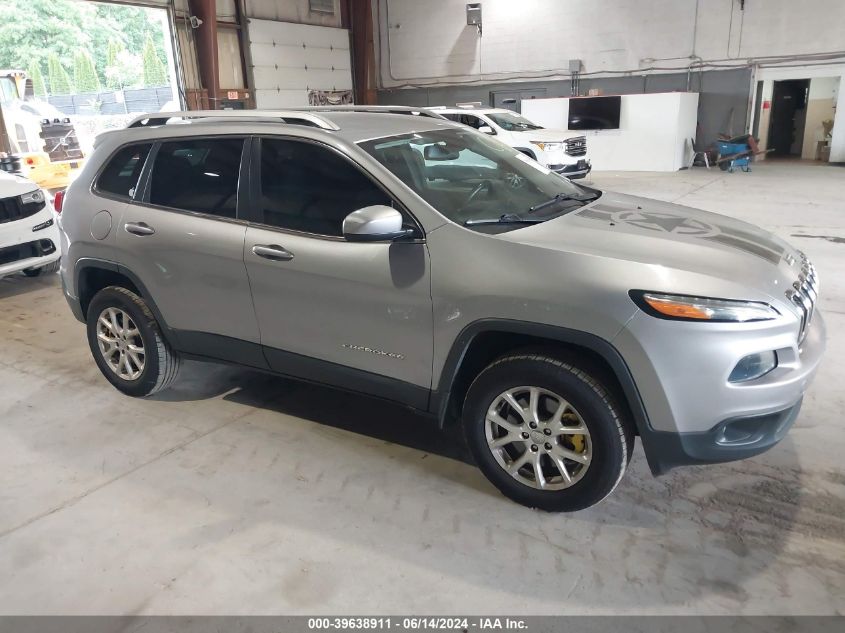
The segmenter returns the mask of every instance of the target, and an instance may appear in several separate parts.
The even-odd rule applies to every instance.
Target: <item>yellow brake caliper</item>
[[[566,435],[567,440],[571,443],[572,449],[577,453],[582,454],[586,451],[585,436],[581,434],[574,434],[570,435]],[[563,420],[567,423],[578,423],[578,417],[571,413],[563,415]]]

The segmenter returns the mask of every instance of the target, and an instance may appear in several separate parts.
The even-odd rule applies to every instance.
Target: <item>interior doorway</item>
[[[802,150],[810,80],[806,79],[774,81],[773,88],[768,139],[768,147],[773,150],[771,156],[776,157],[801,157]]]

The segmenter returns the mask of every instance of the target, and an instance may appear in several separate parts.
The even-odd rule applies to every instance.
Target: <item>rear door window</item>
[[[97,191],[121,198],[128,199],[134,198],[136,189],[141,172],[152,145],[148,144],[136,144],[122,148],[111,158],[99,177],[96,188]]]
[[[236,218],[240,168],[244,139],[239,138],[189,139],[162,142],[155,157],[151,176],[149,202],[154,205],[228,218]]]

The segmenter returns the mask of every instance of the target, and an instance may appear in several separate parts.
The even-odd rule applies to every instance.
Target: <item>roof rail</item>
[[[456,107],[461,108],[469,109],[482,108],[483,106],[482,102],[460,102],[456,103]]]
[[[298,124],[303,124],[327,130],[336,131],[340,129],[336,124],[317,114],[295,110],[266,111],[262,110],[199,110],[195,111],[161,112],[140,115],[128,123],[127,128],[149,127],[165,125],[172,119],[180,119],[184,121],[199,119],[262,120]]]
[[[431,108],[424,107],[381,105],[326,105],[324,106],[312,106],[295,109],[306,112],[355,112],[378,113],[401,114],[422,116],[432,118],[445,119],[440,113],[433,112]]]

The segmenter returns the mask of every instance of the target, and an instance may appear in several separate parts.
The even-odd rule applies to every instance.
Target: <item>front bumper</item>
[[[783,438],[798,414],[803,396],[815,376],[825,348],[826,330],[822,315],[817,310],[803,343],[797,344],[797,326],[794,320],[741,324],[704,324],[666,321],[639,312],[613,342],[629,366],[634,377],[648,418],[638,429],[652,472],[659,475],[678,465],[713,463],[743,459],[768,450]],[[727,378],[734,365],[746,354],[775,349],[778,356],[778,367],[760,378],[743,383],[730,383]]]
[[[591,164],[589,159],[580,159],[576,163],[568,164],[549,165],[548,168],[557,173],[571,179],[575,179],[584,178],[591,170]]]
[[[35,215],[19,220],[0,224],[0,278],[28,269],[42,267],[59,259],[61,254],[59,233],[54,213],[49,205]]]
[[[767,414],[738,417],[721,422],[708,431],[700,433],[679,433],[652,431],[641,437],[653,475],[660,475],[677,466],[720,463],[745,459],[767,451],[783,439],[798,416],[802,402],[801,398],[795,404],[782,410]]]

